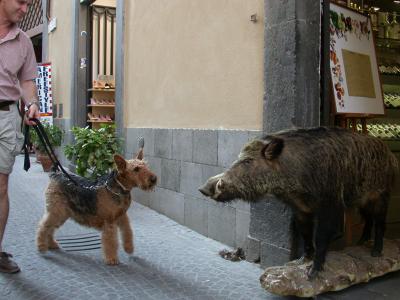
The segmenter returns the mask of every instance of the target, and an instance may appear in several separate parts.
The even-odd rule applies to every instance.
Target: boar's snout
[[[212,186],[205,184],[199,188],[199,191],[205,196],[210,197],[214,194],[213,193],[211,189],[211,187]]]
[[[229,199],[225,199],[226,194],[224,191],[225,182],[222,177],[223,175],[224,174],[220,174],[210,178],[204,185],[199,188],[199,191],[204,195],[218,201],[224,201]]]
[[[214,179],[215,178],[210,178],[204,185],[199,188],[199,191],[205,196],[212,198],[214,197],[215,193],[216,183],[217,185],[218,180]]]

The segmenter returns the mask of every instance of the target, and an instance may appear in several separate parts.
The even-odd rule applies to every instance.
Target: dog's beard
[[[154,191],[155,189],[156,184],[148,183],[143,184],[139,185],[139,188],[145,191]]]

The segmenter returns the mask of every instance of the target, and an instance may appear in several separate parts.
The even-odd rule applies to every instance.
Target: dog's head
[[[118,154],[114,155],[114,159],[117,169],[118,173],[117,177],[123,184],[125,188],[130,189],[134,187],[138,187],[144,190],[153,190],[157,182],[157,177],[149,168],[147,164],[143,159],[143,149],[142,147],[134,158],[129,160],[125,160],[122,156]]]

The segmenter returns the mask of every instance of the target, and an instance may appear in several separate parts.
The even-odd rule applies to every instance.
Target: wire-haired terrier
[[[54,231],[70,218],[82,225],[95,228],[102,231],[102,246],[105,263],[111,265],[119,264],[118,255],[118,239],[117,232],[119,228],[125,252],[130,254],[134,252],[133,234],[127,213],[131,203],[131,188],[137,187],[148,192],[156,186],[157,176],[151,171],[143,160],[143,145],[135,158],[127,161],[121,155],[114,155],[116,169],[109,174],[101,177],[95,182],[76,175],[70,175],[75,182],[71,181],[63,172],[51,173],[50,181],[46,191],[46,211],[39,225],[37,233],[37,246],[39,251],[44,252],[50,249],[58,249],[59,245],[54,238]]]

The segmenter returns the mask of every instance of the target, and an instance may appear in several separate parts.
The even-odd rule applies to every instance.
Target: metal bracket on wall
[[[61,103],[59,104],[58,105],[58,118],[62,118],[63,116],[63,104]]]

